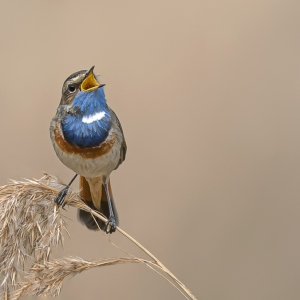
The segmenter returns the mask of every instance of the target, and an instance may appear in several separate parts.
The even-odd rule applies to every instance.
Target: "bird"
[[[55,201],[58,205],[62,205],[71,183],[79,174],[80,195],[89,207],[96,210],[105,215],[108,221],[104,222],[99,219],[94,218],[90,213],[82,210],[78,210],[78,218],[88,229],[95,230],[100,229],[109,234],[114,233],[119,223],[119,220],[112,192],[110,177],[111,172],[117,169],[125,159],[127,150],[126,142],[121,124],[116,114],[107,104],[104,89],[105,84],[101,84],[94,72],[94,66],[87,70],[82,70],[74,73],[67,78],[63,84],[61,99],[57,111],[50,124],[50,137],[56,154],[62,163],[70,169],[74,171],[76,174],[69,184],[59,193]]]

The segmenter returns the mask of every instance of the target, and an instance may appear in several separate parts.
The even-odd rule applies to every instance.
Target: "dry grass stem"
[[[73,276],[85,270],[96,267],[135,262],[143,263],[164,277],[184,295],[186,299],[196,300],[195,296],[149,251],[118,226],[117,230],[147,254],[152,260],[141,259],[133,256],[120,258],[108,258],[95,261],[88,261],[75,257],[68,257],[50,261],[52,248],[63,242],[62,232],[65,228],[65,224],[58,208],[54,202],[55,197],[64,185],[56,177],[46,174],[40,179],[21,181],[15,181],[0,188],[0,275],[3,291],[1,299],[11,299],[16,300],[25,295],[44,296],[48,295],[55,296],[59,295],[62,285],[63,279],[68,276]],[[90,212],[96,218],[107,220],[104,216],[88,207],[76,192],[69,192],[65,200],[68,205]],[[24,280],[20,282],[20,273],[25,267],[26,258],[31,258],[34,262]]]
[[[153,265],[164,272],[179,286],[179,290],[184,292],[183,293],[183,294],[188,296],[187,299],[190,299],[197,300],[193,294],[191,292],[173,273],[160,261],[148,250],[143,246],[136,240],[123,230],[119,227],[117,227],[117,231],[118,231],[132,242],[143,251],[153,260],[151,263]],[[88,211],[94,216],[104,221],[108,220],[101,214],[87,206],[80,198],[74,197],[73,198],[69,200],[68,204],[71,206],[76,207],[83,210]],[[149,265],[148,263],[145,264]]]

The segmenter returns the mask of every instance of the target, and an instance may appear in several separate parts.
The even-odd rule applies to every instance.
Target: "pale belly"
[[[116,167],[119,161],[120,155],[120,146],[116,142],[109,152],[103,155],[94,158],[90,158],[82,157],[80,154],[74,153],[71,154],[63,151],[55,144],[54,147],[56,153],[61,162],[76,173],[80,175],[85,177],[89,177],[93,178],[94,177],[103,176],[108,177],[110,174]]]

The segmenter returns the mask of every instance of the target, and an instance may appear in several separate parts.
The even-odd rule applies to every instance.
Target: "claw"
[[[66,187],[59,192],[54,201],[54,202],[58,204],[58,206],[61,206],[64,202],[66,196],[68,192],[68,188],[69,188],[68,186]]]
[[[110,217],[106,223],[105,226],[105,232],[108,234],[110,234],[116,231],[116,222],[114,217]]]
[[[70,186],[73,182],[77,176],[79,174],[75,174],[75,175],[67,186],[60,191],[56,197],[54,201],[54,202],[58,204],[58,206],[59,206],[63,205],[65,198],[68,192],[68,190]]]

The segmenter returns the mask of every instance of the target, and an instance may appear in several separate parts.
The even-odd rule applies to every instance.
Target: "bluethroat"
[[[115,231],[118,224],[118,216],[113,198],[110,180],[110,175],[113,170],[116,170],[125,159],[127,148],[122,128],[119,120],[116,114],[107,104],[103,88],[105,84],[100,84],[93,71],[94,67],[89,70],[83,70],[70,75],[65,81],[62,88],[62,97],[56,113],[50,124],[50,135],[54,149],[61,162],[76,173],[69,185],[59,193],[56,202],[61,205],[67,192],[69,186],[76,176],[80,174],[80,180],[81,196],[91,208],[95,209],[105,215],[109,221],[105,223],[98,219],[94,219],[90,213],[80,210],[78,213],[80,222],[82,222],[90,229],[96,230],[100,228],[107,233],[111,233]]]

